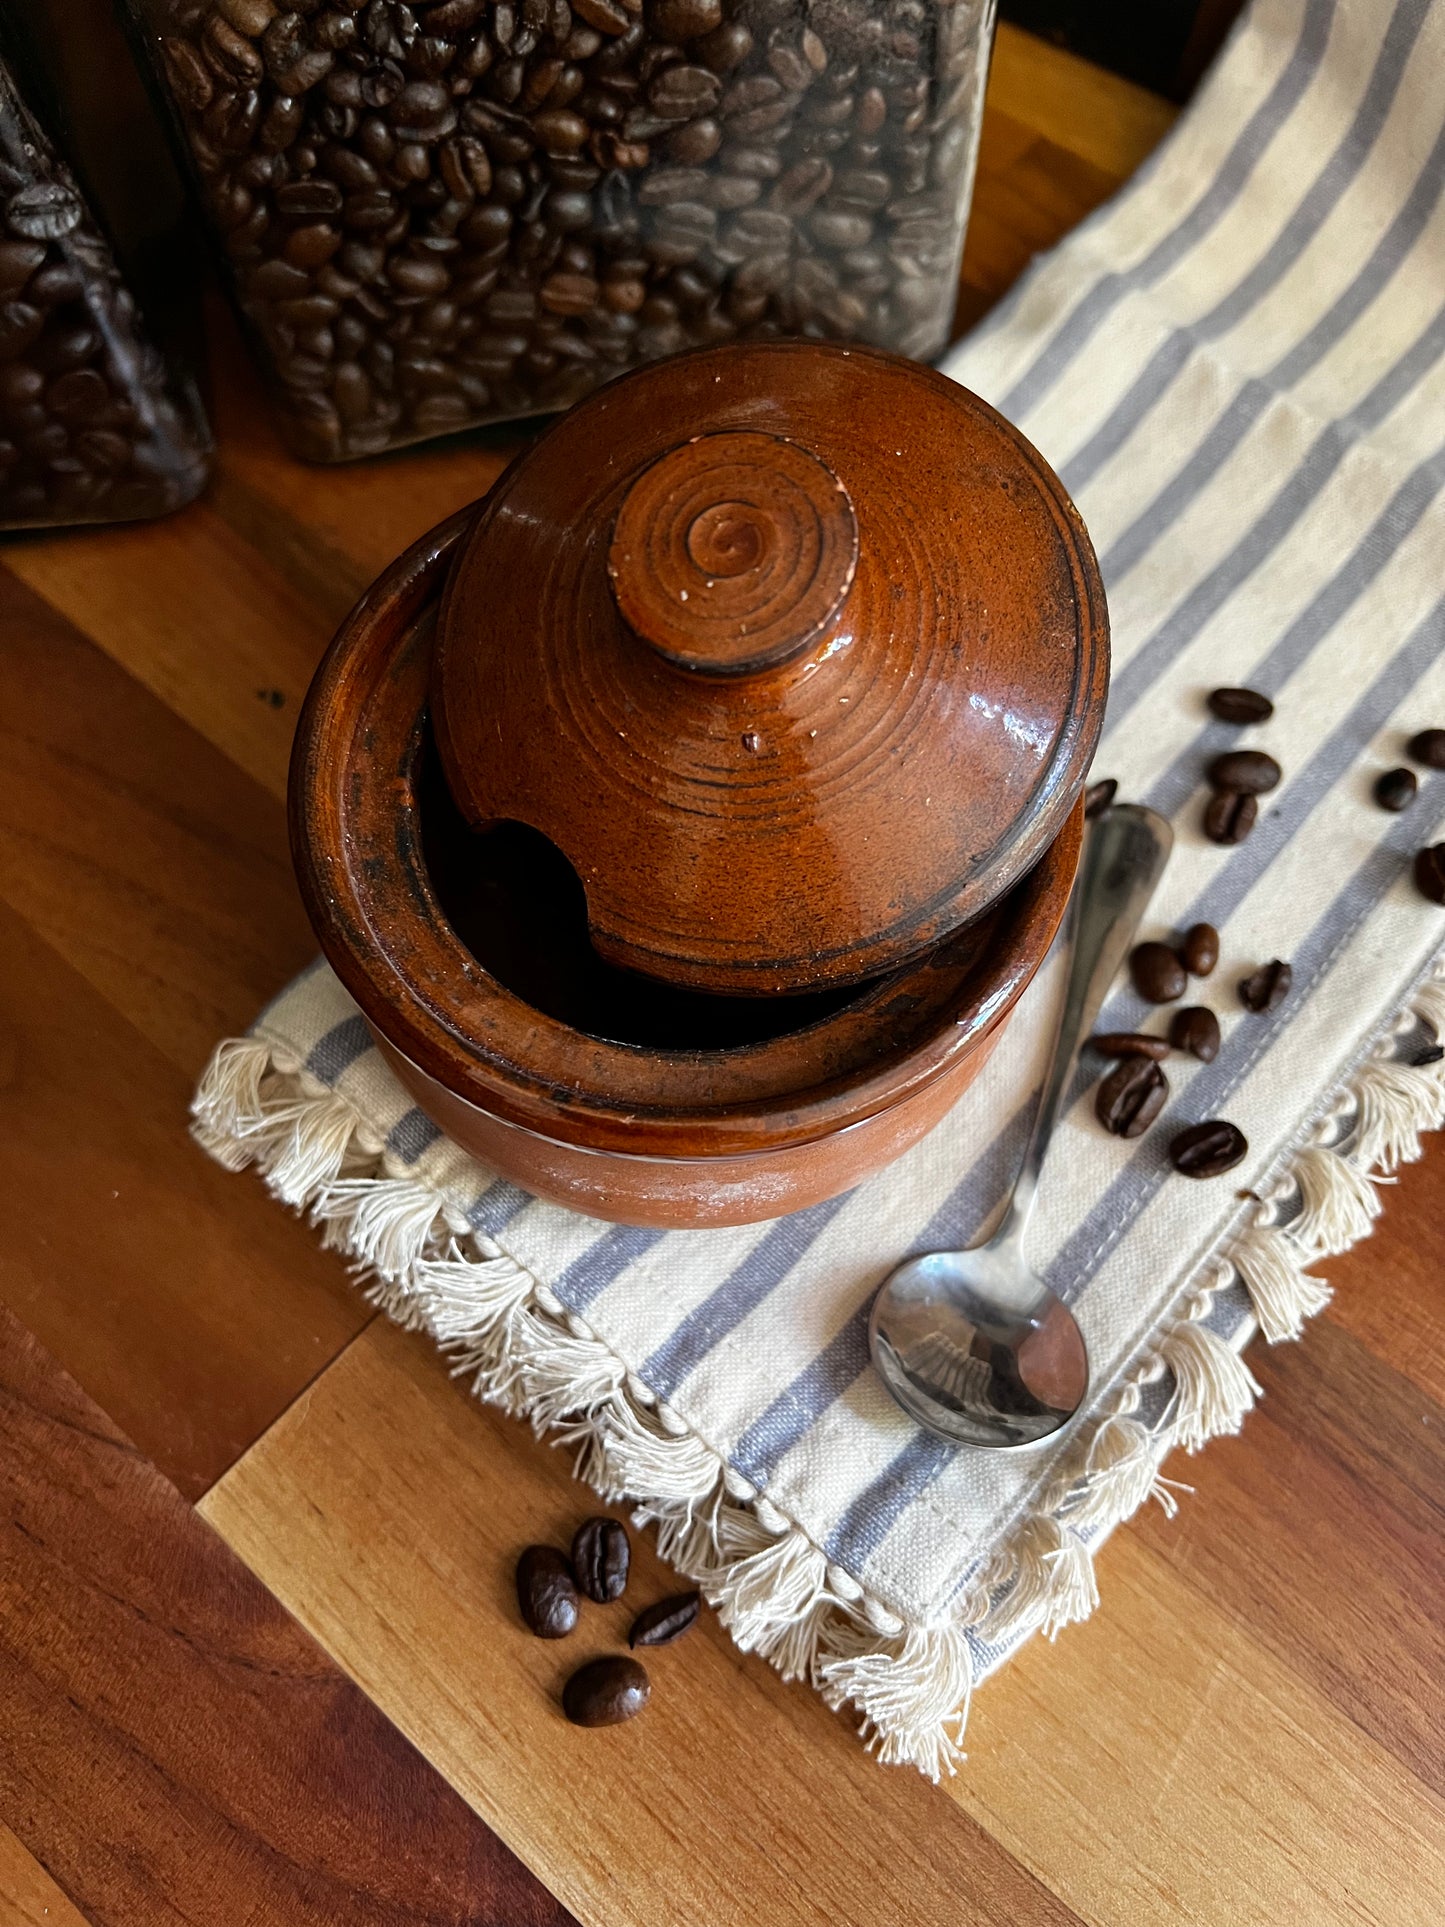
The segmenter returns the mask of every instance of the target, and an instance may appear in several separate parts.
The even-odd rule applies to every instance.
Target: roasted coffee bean
[[[1140,1136],[1156,1118],[1169,1096],[1168,1080],[1157,1062],[1148,1057],[1127,1057],[1120,1060],[1101,1082],[1096,1095],[1095,1107],[1098,1120],[1110,1134],[1130,1139]]]
[[[1168,1055],[1169,1045],[1166,1039],[1135,1032],[1109,1032],[1096,1034],[1087,1040],[1088,1047],[1102,1056],[1119,1059],[1132,1057],[1162,1060]]]
[[[1208,768],[1208,781],[1216,791],[1242,795],[1256,795],[1272,790],[1280,781],[1282,772],[1279,763],[1265,752],[1256,750],[1239,750],[1225,753],[1215,758]]]
[[[565,1637],[575,1629],[579,1615],[579,1597],[571,1566],[563,1554],[552,1546],[534,1545],[526,1548],[519,1559],[516,1571],[516,1585],[519,1609],[526,1625],[538,1638],[557,1639]]]
[[[1191,1178],[1206,1179],[1218,1176],[1238,1165],[1248,1153],[1248,1141],[1236,1125],[1223,1120],[1212,1120],[1186,1128],[1173,1138],[1170,1145],[1170,1159],[1176,1171]]]
[[[1220,1047],[1221,1037],[1220,1028],[1215,1013],[1206,1007],[1192,1006],[1177,1011],[1172,1017],[1168,1041],[1173,1048],[1193,1056],[1203,1063],[1213,1062]]]
[[[1242,843],[1251,832],[1257,819],[1258,805],[1255,795],[1220,790],[1211,799],[1204,812],[1203,825],[1206,836],[1217,845],[1232,845]]]
[[[588,1520],[577,1529],[571,1548],[573,1568],[579,1584],[588,1597],[599,1603],[605,1603],[619,1598],[626,1589],[630,1562],[630,1542],[624,1526],[612,1517],[600,1516]]]
[[[1271,719],[1275,706],[1267,696],[1246,688],[1222,687],[1212,691],[1208,698],[1208,707],[1216,717],[1228,723],[1241,724],[1259,723]]]
[[[685,42],[713,33],[722,26],[724,15],[722,0],[654,0],[649,12],[649,23],[653,31],[667,41]]]
[[[1085,794],[1085,815],[1087,820],[1093,820],[1103,815],[1111,806],[1115,799],[1118,788],[1117,779],[1101,779],[1087,787]]]
[[[630,1647],[655,1646],[671,1643],[689,1630],[698,1618],[700,1607],[700,1594],[695,1590],[664,1599],[641,1611],[631,1627],[628,1642]]]
[[[640,1663],[621,1655],[599,1658],[580,1668],[567,1682],[563,1694],[563,1707],[566,1718],[575,1725],[593,1727],[616,1725],[631,1719],[641,1712],[650,1697],[650,1679]],[[584,0],[572,0],[581,12]]]
[[[1411,737],[1407,745],[1408,754],[1419,763],[1436,770],[1445,770],[1445,728],[1428,728]]]
[[[1137,993],[1147,1001],[1158,1004],[1170,1002],[1183,995],[1186,987],[1186,973],[1183,965],[1173,949],[1161,942],[1153,941],[1136,945],[1129,955],[1130,975]]]
[[[1211,975],[1218,961],[1220,940],[1218,930],[1209,922],[1200,922],[1193,925],[1186,931],[1179,947],[1179,957],[1190,975],[1202,978]]]
[[[1414,859],[1413,868],[1414,881],[1421,894],[1434,903],[1445,906],[1445,842],[1419,849]]]
[[[1413,771],[1403,767],[1398,767],[1381,773],[1373,787],[1373,796],[1381,808],[1397,814],[1407,809],[1414,800],[1418,790],[1418,783]]]
[[[1239,999],[1246,1009],[1257,1014],[1272,1013],[1284,1000],[1292,987],[1292,968],[1288,962],[1276,959],[1259,968],[1241,981],[1238,986]]]

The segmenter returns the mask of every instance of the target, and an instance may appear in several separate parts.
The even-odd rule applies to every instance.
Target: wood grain
[[[1250,1362],[1266,1393],[1247,1430],[1173,1473],[1198,1489],[1172,1524],[1155,1512],[1141,1521],[1142,1538],[1251,1639],[1313,1684],[1359,1731],[1390,1751],[1438,1794],[1445,1795],[1445,1754],[1440,1735],[1441,1605],[1445,1598],[1445,1410],[1330,1321],[1319,1321],[1301,1344],[1255,1349]]]
[[[0,1805],[16,1835],[81,1910],[99,1921],[182,1927],[262,1927],[565,1927],[566,1914],[247,1572],[210,1530],[10,1316],[0,1315],[0,1722]]]
[[[1274,1660],[1257,1634],[1193,1586],[1129,1527],[1100,1556],[1101,1609],[1092,1620],[1063,1634],[1056,1648],[1036,1641],[978,1694],[971,1724],[971,1760],[951,1788],[955,1798],[1086,1919],[1103,1927],[1278,1927],[1281,1922],[1379,1927],[1435,1927],[1445,1886],[1445,1811],[1386,1747],[1374,1743],[1292,1666]],[[1317,1581],[1333,1607],[1338,1601],[1323,1575]],[[1214,1530],[1228,1535],[1227,1513]]]
[[[1336,1325],[1434,1401],[1445,1406],[1445,1293],[1439,1286],[1445,1275],[1445,1212],[1440,1207],[1445,1188],[1445,1137],[1438,1133],[1425,1139],[1425,1155],[1419,1162],[1403,1167],[1380,1193],[1386,1209],[1371,1238],[1324,1268],[1336,1294],[1325,1316]]]
[[[245,1027],[275,989],[314,955],[315,946],[291,872],[283,814],[276,802],[161,701],[124,673],[48,604],[0,568],[0,895],[165,1057],[194,1078],[218,1037]],[[277,714],[252,694],[251,708]]]
[[[3,1918],[7,1927],[86,1927],[86,1923],[67,1897],[9,1829],[0,1822],[0,1901],[4,1905]]]
[[[589,1927],[636,1927],[636,1922],[765,1923],[770,1927],[894,1927],[948,1919],[961,1927],[1004,1921],[1060,1927],[1074,1916],[975,1823],[913,1772],[883,1772],[807,1687],[783,1688],[765,1663],[739,1654],[709,1615],[684,1641],[646,1656],[654,1691],[646,1712],[627,1727],[600,1732],[572,1729],[558,1711],[559,1689],[575,1665],[622,1644],[635,1610],[677,1587],[646,1542],[636,1541],[628,1596],[609,1609],[586,1605],[580,1631],[563,1644],[535,1640],[518,1621],[511,1580],[517,1554],[533,1540],[565,1546],[596,1501],[571,1479],[567,1458],[462,1395],[429,1344],[380,1324],[349,1352],[202,1503],[205,1516],[413,1741]]]
[[[307,1227],[274,1205],[256,1182],[238,1182],[201,1153],[186,1134],[190,1079],[125,1022],[21,919],[0,903],[0,1259],[0,1295],[188,1496],[201,1493],[365,1324],[370,1314],[335,1254],[322,1252]]]
[[[956,1920],[1040,1919],[990,1835],[1081,1918],[1109,1927],[1204,1921],[1230,1927],[1275,1927],[1287,1899],[1310,1922],[1426,1923],[1445,1877],[1441,1809],[1391,1741],[1419,1680],[1413,1661],[1384,1668],[1373,1739],[1354,1717],[1348,1681],[1322,1680],[1289,1638],[1259,1627],[1273,1600],[1235,1612],[1227,1596],[1248,1584],[1255,1545],[1236,1546],[1228,1494],[1186,1501],[1196,1550],[1125,1531],[1101,1556],[1102,1611],[1053,1647],[1037,1642],[977,1694],[967,1765],[943,1795],[907,1772],[878,1770],[804,1685],[785,1689],[758,1663],[731,1653],[715,1624],[649,1661],[657,1683],[646,1716],[617,1736],[605,1812],[574,1813],[592,1743],[556,1718],[555,1695],[573,1653],[527,1640],[506,1597],[511,1560],[529,1538],[566,1542],[589,1500],[568,1478],[565,1458],[461,1397],[423,1341],[376,1325],[202,1502],[206,1515],[327,1647],[591,1927],[631,1927],[668,1901],[686,1918],[713,1919],[730,1883],[770,1922],[935,1920],[947,1901]],[[1298,1586],[1310,1579],[1321,1616],[1338,1616],[1357,1572],[1312,1572],[1307,1544],[1276,1530],[1273,1557]],[[587,1619],[577,1659],[620,1637],[631,1611],[670,1584],[643,1546],[627,1603]],[[1334,1492],[1344,1531],[1365,1521],[1369,1492]],[[721,1815],[723,1834],[678,1825],[679,1813]],[[771,1814],[795,1816],[781,1861]],[[1213,1571],[1197,1552],[1201,1536],[1213,1546]],[[601,1860],[575,1852],[582,1835]]]

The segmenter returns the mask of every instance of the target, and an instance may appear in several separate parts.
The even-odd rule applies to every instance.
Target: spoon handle
[[[1094,1023],[1108,987],[1129,950],[1172,847],[1172,828],[1159,814],[1143,805],[1116,804],[1088,826],[1079,872],[1066,915],[1067,975],[1053,1050],[1028,1143],[1007,1210],[991,1243],[1022,1239],[1078,1049]]]

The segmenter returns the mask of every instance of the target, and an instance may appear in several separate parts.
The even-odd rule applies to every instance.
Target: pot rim
[[[722,1050],[660,1050],[596,1038],[540,1013],[486,971],[446,922],[422,857],[411,780],[420,752],[434,619],[455,548],[477,511],[474,504],[419,538],[368,589],[341,627],[316,672],[298,721],[288,785],[292,854],[305,905],[327,960],[370,1023],[398,1052],[467,1103],[542,1137],[581,1148],[663,1159],[737,1155],[823,1139],[891,1108],[947,1072],[1007,1017],[1046,954],[1069,897],[1082,838],[1082,795],[1037,865],[979,920],[832,1014],[782,1037]]]

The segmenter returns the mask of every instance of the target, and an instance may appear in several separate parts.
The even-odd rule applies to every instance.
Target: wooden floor
[[[843,1720],[734,1649],[711,1621],[654,1659],[654,1703],[633,1727],[585,1734],[560,1720],[555,1693],[575,1653],[529,1639],[508,1604],[511,1562],[528,1539],[567,1536],[589,1505],[562,1456],[467,1398],[425,1344],[376,1319],[307,1229],[195,1151],[184,1132],[187,1094],[216,1036],[239,1029],[312,951],[286,862],[282,797],[295,708],[337,618],[407,540],[486,488],[515,442],[501,433],[335,472],[304,469],[281,453],[223,316],[213,330],[221,471],[205,501],[157,527],[9,541],[0,554],[0,1296],[15,1316],[0,1325],[0,1923],[284,1927],[313,1922],[585,1922],[585,1927],[1061,1923],[1436,1927],[1445,1914],[1445,1555],[1445,1146],[1403,1174],[1377,1237],[1329,1269],[1337,1297],[1301,1345],[1255,1359],[1268,1395],[1243,1434],[1170,1471],[1196,1486],[1172,1525],[1155,1516],[1118,1533],[1100,1558],[1101,1612],[1050,1647],[1037,1641],[976,1698],[967,1768],[946,1790],[869,1761]],[[1007,29],[995,61],[959,325],[1127,176],[1168,126],[1170,108]],[[667,1577],[642,1547],[634,1597],[655,1596]],[[628,1614],[588,1621],[611,1639]]]

